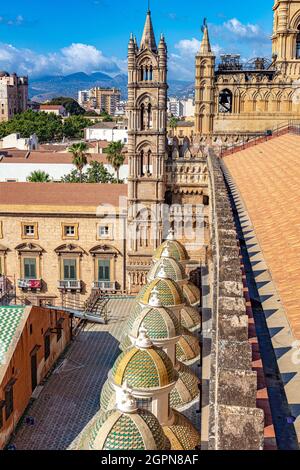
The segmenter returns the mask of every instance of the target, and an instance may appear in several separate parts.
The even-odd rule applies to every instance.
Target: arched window
[[[148,111],[147,121],[148,129],[151,129],[152,127],[152,107],[150,103],[148,104],[147,113]]]
[[[145,80],[148,81],[148,66],[146,66],[145,69]]]
[[[140,120],[141,130],[144,130],[145,128],[145,107],[143,103],[141,105],[140,116]]]
[[[152,173],[151,169],[152,163],[151,154],[151,150],[149,150],[147,154],[147,174],[150,176]]]
[[[153,69],[152,65],[150,65],[149,72],[149,80],[152,81],[153,79]]]
[[[144,68],[145,67],[141,66],[140,73],[140,80],[143,81],[144,79]]]
[[[140,155],[140,175],[143,176],[144,176],[144,150],[141,150]]]
[[[298,27],[298,32],[296,42],[296,58],[299,59],[300,59],[300,24]]]
[[[225,89],[221,91],[219,95],[219,112],[222,113],[231,113],[232,111],[233,98],[231,90]]]

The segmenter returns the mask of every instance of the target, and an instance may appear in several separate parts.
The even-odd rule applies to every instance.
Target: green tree
[[[40,142],[45,142],[55,140],[61,140],[63,135],[63,125],[61,117],[53,114],[49,114],[42,112],[36,112],[32,110],[28,110],[23,113],[17,114],[9,121],[0,124],[0,139],[12,133],[19,133],[24,138],[28,138],[31,134],[36,134]]]
[[[107,170],[102,162],[92,161],[91,161],[89,166],[86,172],[86,182],[91,183],[117,183],[117,181],[111,173]]]
[[[27,181],[30,182],[40,182],[47,183],[51,181],[50,175],[45,172],[40,170],[35,170],[27,177]]]
[[[87,164],[87,155],[86,153],[88,149],[88,145],[84,142],[79,142],[81,143],[76,143],[69,147],[68,151],[73,154],[73,159],[72,161],[80,175],[80,182],[82,182],[83,170],[84,168]]]
[[[85,114],[85,110],[79,104],[76,100],[70,97],[65,97],[61,96],[63,97],[57,97],[52,99],[49,103],[51,105],[60,105],[64,106],[67,112],[71,115],[83,115]]]
[[[116,141],[118,142],[111,142],[106,149],[107,159],[107,160],[112,166],[116,172],[117,174],[117,181],[119,184],[119,172],[121,167],[124,163],[125,159],[125,155],[123,153],[124,143],[123,145],[121,141]]]
[[[101,117],[103,122],[113,122],[113,119],[111,115],[107,113],[108,112],[104,109],[103,109],[100,114],[99,116]]]
[[[80,139],[84,137],[84,128],[88,127],[90,125],[90,121],[83,116],[79,115],[79,116],[74,115],[64,120],[63,129],[64,136],[71,138]]]
[[[179,121],[179,119],[173,116],[169,119],[169,126],[172,130],[176,129]]]
[[[84,173],[80,175],[79,171],[76,169],[75,169],[70,172],[70,173],[66,175],[61,178],[61,182],[66,183],[79,183],[86,182],[86,177],[85,173]]]

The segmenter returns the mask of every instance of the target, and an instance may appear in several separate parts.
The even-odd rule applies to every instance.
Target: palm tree
[[[79,142],[81,143],[76,143],[71,146],[68,150],[73,156],[72,164],[76,166],[76,167],[79,172],[80,176],[80,182],[82,182],[82,175],[84,167],[88,164],[87,158],[87,154],[86,153],[88,149],[88,145],[84,142]]]
[[[27,181],[30,182],[38,182],[47,183],[51,181],[50,175],[45,172],[40,170],[35,170],[37,171],[33,171],[27,178]]]
[[[106,150],[107,156],[107,160],[112,166],[116,172],[117,176],[117,183],[119,183],[119,172],[120,168],[124,163],[125,159],[125,155],[122,153],[124,146],[121,141],[116,141],[118,142],[111,142],[107,148]]]
[[[173,116],[169,119],[169,126],[172,131],[173,131],[177,128],[179,120],[179,119]]]

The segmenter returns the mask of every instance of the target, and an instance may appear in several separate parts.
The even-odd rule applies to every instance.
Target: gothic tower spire
[[[128,254],[129,262],[128,269],[129,284],[132,292],[137,292],[146,279],[153,253],[162,240],[162,205],[165,199],[166,183],[165,168],[167,133],[167,47],[163,35],[157,48],[150,12],[148,10],[141,43],[139,50],[135,45],[133,37],[129,42],[128,49],[128,102],[127,106],[128,118],[128,154],[129,166],[128,189]]]
[[[146,49],[147,48],[156,53],[157,49],[157,48],[154,31],[151,16],[151,12],[148,8],[145,24],[141,42],[140,46],[140,50]]]

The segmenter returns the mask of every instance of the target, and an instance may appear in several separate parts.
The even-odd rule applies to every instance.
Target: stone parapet
[[[229,197],[218,157],[211,150],[208,160],[210,176],[212,262],[211,263],[212,285],[212,342],[211,357],[210,398],[209,449],[216,450],[232,450],[237,449],[258,450],[263,449],[264,437],[264,412],[256,407],[257,385],[257,374],[252,369],[252,351],[249,339],[249,320],[246,310],[238,239]]]

